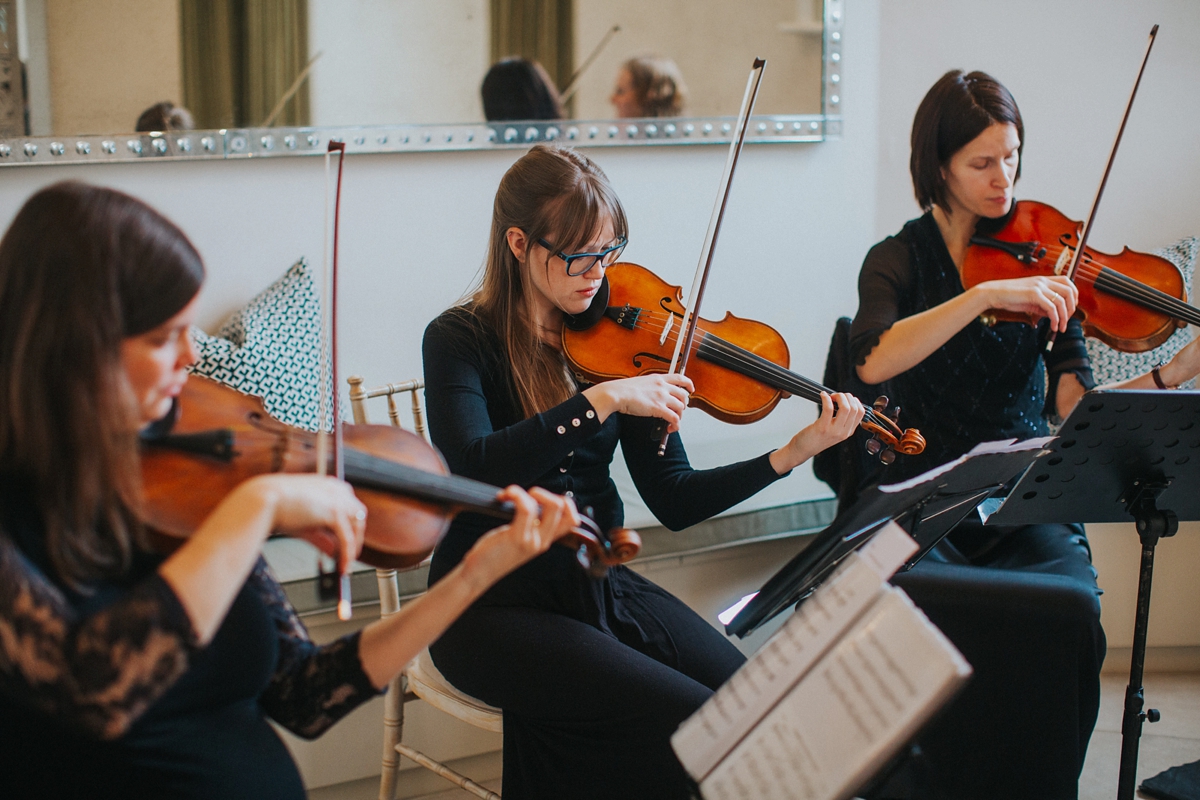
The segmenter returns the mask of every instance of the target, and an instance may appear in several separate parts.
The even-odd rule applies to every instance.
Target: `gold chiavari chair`
[[[385,699],[380,800],[395,800],[401,755],[445,778],[466,791],[485,800],[501,800],[500,796],[423,753],[402,743],[405,702],[419,698],[436,708],[467,723],[489,731],[502,732],[502,712],[455,689],[439,672],[425,649],[390,683]],[[348,378],[353,418],[356,424],[368,424],[366,401],[372,398],[387,397],[389,422],[396,427],[403,427],[395,395],[410,393],[413,431],[428,440],[420,394],[425,385],[420,379],[388,384],[372,389],[363,389],[364,378],[352,376]],[[382,618],[397,613],[400,604],[397,570],[377,569],[377,577]]]

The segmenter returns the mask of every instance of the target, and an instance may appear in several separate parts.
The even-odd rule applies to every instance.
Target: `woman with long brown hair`
[[[605,530],[622,524],[624,509],[608,470],[618,443],[641,497],[664,525],[679,530],[720,512],[769,485],[823,449],[848,437],[863,418],[863,405],[848,395],[823,396],[820,418],[775,450],[745,462],[707,470],[692,469],[677,432],[692,384],[685,376],[650,375],[581,387],[570,374],[559,347],[564,321],[589,309],[608,266],[616,261],[629,236],[624,211],[600,169],[577,151],[537,145],[505,174],[496,196],[486,267],[479,290],[429,324],[423,344],[430,433],[454,472],[478,479],[541,487],[571,495]],[[737,649],[679,600],[629,569],[617,566],[601,581],[586,577],[563,548],[555,548],[513,573],[488,592],[430,649],[436,665],[456,687],[504,711],[504,793],[506,798],[682,798],[688,795],[687,778],[668,745],[672,731],[745,661]],[[430,579],[434,583],[451,571],[487,523],[463,514],[434,553]],[[666,420],[671,431],[665,456],[659,457],[651,433],[658,420]]]
[[[445,581],[392,617],[326,646],[314,646],[259,554],[272,531],[309,539],[346,564],[361,548],[366,512],[346,483],[312,475],[266,475],[241,483],[178,550],[165,558],[149,550],[138,512],[142,492],[137,443],[139,429],[168,413],[196,356],[188,335],[205,271],[195,249],[179,229],[140,201],[116,191],[64,182],[38,192],[22,207],[0,244],[0,784],[4,798],[304,798],[299,774],[267,717],[310,739],[374,695],[491,582],[549,546],[578,520],[570,501],[542,491],[505,490],[518,509],[513,522],[484,537]]]

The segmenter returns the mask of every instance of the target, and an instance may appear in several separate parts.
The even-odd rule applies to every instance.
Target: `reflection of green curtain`
[[[540,62],[560,89],[565,87],[574,69],[573,0],[491,0],[491,62],[509,56],[520,56]]]
[[[201,129],[260,125],[307,63],[307,0],[180,0],[183,64],[184,101]],[[288,103],[274,123],[281,125],[307,125],[310,117],[308,87],[306,81]]]

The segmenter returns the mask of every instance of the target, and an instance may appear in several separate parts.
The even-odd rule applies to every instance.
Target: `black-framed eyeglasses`
[[[587,252],[571,254],[556,251],[552,245],[544,239],[538,239],[537,243],[551,252],[565,262],[566,271],[569,276],[581,276],[600,264],[606,268],[616,262],[623,250],[627,244],[627,238],[622,236],[616,243],[599,252]]]

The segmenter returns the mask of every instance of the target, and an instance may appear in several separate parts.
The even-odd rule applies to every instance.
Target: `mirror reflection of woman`
[[[1080,322],[1073,317],[1079,297],[1075,285],[1060,275],[984,282],[964,291],[959,272],[976,227],[998,226],[1012,206],[1025,138],[1022,117],[1010,92],[987,73],[953,71],[940,78],[921,102],[913,123],[910,169],[917,201],[926,213],[869,251],[859,278],[860,305],[851,330],[850,352],[862,381],[873,384],[889,381],[909,423],[921,429],[929,444],[927,451],[889,467],[888,482],[900,480],[955,458],[982,441],[1049,435],[1048,419],[1065,417],[1093,382]],[[974,681],[920,739],[941,796],[984,798],[1073,798],[1099,705],[1099,672],[1105,653],[1096,575],[1083,525],[983,526],[973,514],[953,531],[935,555],[956,565],[923,577],[920,568],[897,579],[976,667]],[[1200,372],[1200,346],[1194,341],[1160,369],[1160,380],[1176,386]],[[987,321],[981,316],[993,308],[1040,316],[1041,325]],[[1132,388],[1155,388],[1149,373],[1121,385]],[[1047,355],[1042,345],[1049,329],[1058,332],[1053,350]]]
[[[204,272],[198,253],[178,228],[144,204],[117,191],[64,182],[38,192],[23,206],[0,243],[0,641],[0,796],[15,798],[305,798],[300,774],[267,718],[305,738],[314,738],[379,691],[493,581],[546,548],[578,520],[572,503],[542,490],[505,490],[518,509],[513,522],[483,537],[444,581],[388,619],[327,645],[315,646],[259,554],[272,531],[308,539],[348,564],[362,545],[366,512],[348,485],[333,478],[278,474],[253,477],[231,492],[186,542],[165,558],[149,549],[137,512],[142,489],[136,432],[169,411],[196,356],[189,337]]]
[[[510,168],[497,191],[483,285],[466,301],[430,323],[423,342],[429,431],[455,473],[478,479],[541,487],[571,495],[606,530],[622,524],[624,510],[609,470],[618,443],[640,495],[662,523],[675,531],[693,525],[749,497],[855,430],[863,415],[862,403],[846,395],[823,396],[820,417],[775,450],[747,461],[705,470],[692,469],[678,433],[672,432],[662,458],[651,432],[660,419],[676,432],[693,385],[685,376],[650,375],[579,387],[559,351],[564,319],[589,309],[609,265],[618,258],[628,237],[625,213],[600,168],[576,151],[537,145]],[[602,581],[586,578],[565,548],[555,548],[496,584],[430,649],[435,664],[458,689],[504,710],[504,798],[656,798],[688,798],[687,778],[669,746],[669,736],[745,661],[739,651],[707,622],[670,594],[626,567],[614,567]],[[435,582],[453,568],[487,522],[463,514],[434,553],[430,577]]]
[[[681,72],[673,60],[660,56],[646,55],[632,58],[623,63],[618,71],[610,100],[619,118],[680,116],[684,113],[687,91]]]

